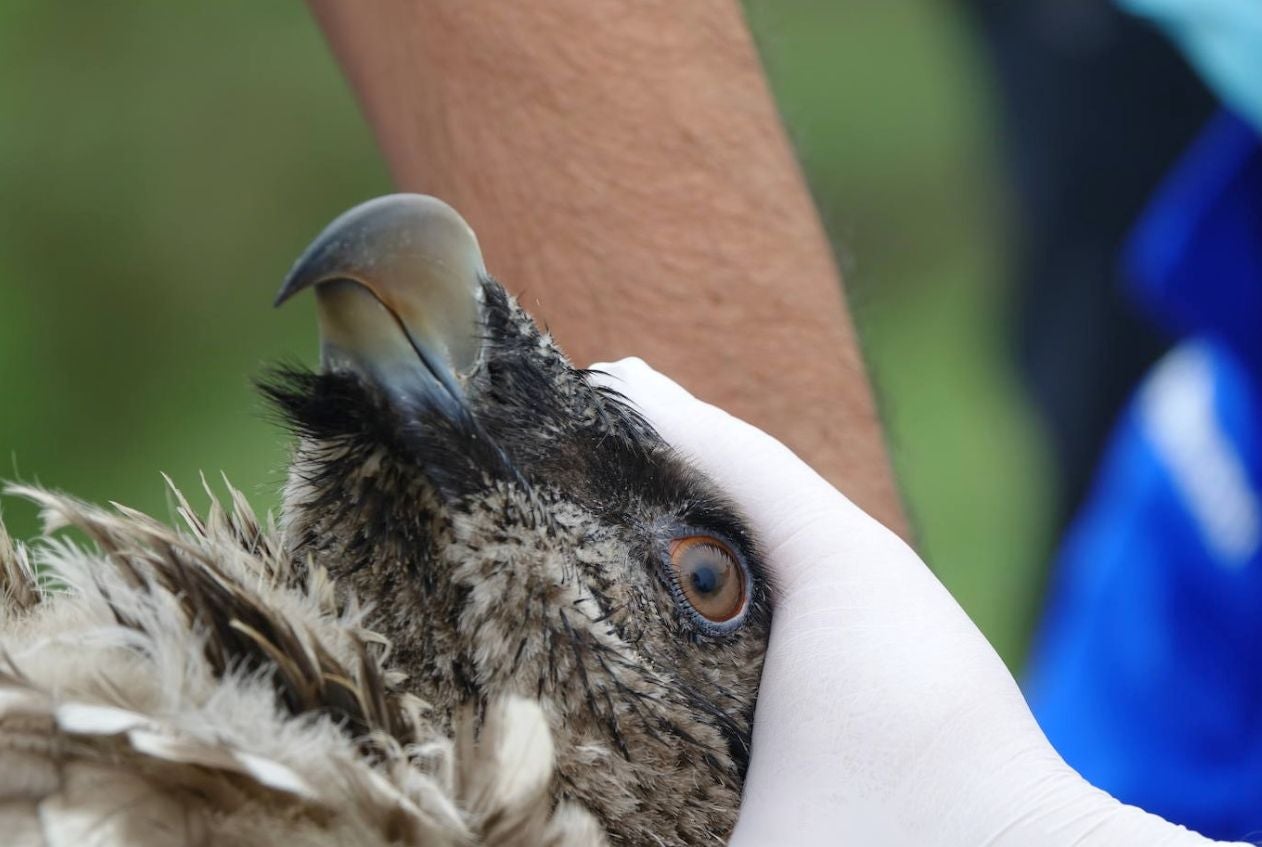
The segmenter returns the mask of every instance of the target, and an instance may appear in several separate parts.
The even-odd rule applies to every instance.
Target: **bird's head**
[[[299,258],[277,301],[313,287],[323,336],[320,372],[286,371],[265,386],[300,439],[288,483],[283,522],[294,557],[325,568],[373,609],[370,620],[393,641],[393,664],[409,675],[406,685],[433,705],[440,721],[454,710],[511,692],[540,700],[550,720],[557,749],[557,793],[590,807],[621,843],[693,843],[726,833],[735,821],[770,614],[757,545],[734,508],[614,392],[594,385],[486,272],[475,234],[454,210],[432,197],[395,195],[367,202],[336,219]]]

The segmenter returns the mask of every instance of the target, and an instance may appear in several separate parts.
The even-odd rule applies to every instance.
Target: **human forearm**
[[[578,363],[636,352],[651,355],[695,391],[779,436],[866,509],[901,532],[904,526],[867,380],[828,245],[775,109],[737,3],[727,0],[688,3],[567,0],[546,4],[497,3],[492,0],[397,0],[366,5],[339,0],[313,0],[312,6],[362,102],[400,188],[436,194],[457,205],[482,237],[490,269],[528,301]]]

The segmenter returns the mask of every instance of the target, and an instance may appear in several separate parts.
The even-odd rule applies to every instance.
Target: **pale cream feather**
[[[216,498],[203,518],[172,485],[175,508],[186,527],[177,530],[124,507],[106,510],[29,486],[9,489],[40,504],[46,536],[30,547],[14,542],[0,525],[0,829],[6,844],[63,847],[86,845],[387,845],[600,845],[606,838],[586,810],[551,800],[554,752],[546,721],[537,703],[515,698],[492,705],[479,719],[470,711],[458,720],[454,741],[429,724],[426,704],[407,693],[405,681],[388,667],[388,643],[364,627],[362,608],[338,598],[326,572],[292,567],[272,521],[260,522],[236,490],[225,507]],[[82,547],[53,535],[67,525],[86,533],[95,547]]]

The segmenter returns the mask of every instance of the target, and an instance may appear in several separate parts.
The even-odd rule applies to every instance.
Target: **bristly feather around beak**
[[[335,222],[301,258],[281,296],[307,286],[316,289],[324,338],[324,369],[278,368],[260,384],[296,440],[283,507],[287,551],[301,567],[326,571],[350,595],[371,603],[371,619],[396,648],[390,659],[444,727],[464,710],[512,693],[539,700],[554,738],[557,770],[548,790],[591,811],[619,844],[696,845],[719,840],[735,824],[771,611],[756,544],[745,522],[713,483],[689,466],[618,396],[592,383],[499,283],[485,273],[473,236],[451,209],[429,198],[393,197],[364,205]],[[707,615],[704,572],[732,579],[734,605]],[[712,559],[685,559],[678,551],[696,549]]]
[[[328,372],[351,371],[372,382],[403,414],[433,408],[451,420],[468,417],[462,381],[477,366],[482,352],[482,303],[485,266],[475,233],[454,209],[434,197],[412,194],[394,194],[366,202],[339,216],[310,244],[291,269],[275,301],[278,306],[303,289],[314,287],[318,304],[323,368]]]

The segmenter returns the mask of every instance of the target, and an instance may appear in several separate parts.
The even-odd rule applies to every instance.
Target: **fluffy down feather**
[[[479,714],[466,710],[457,717],[454,741],[430,724],[427,704],[404,691],[404,677],[390,668],[388,642],[364,626],[364,612],[317,567],[294,569],[271,519],[261,523],[235,489],[226,508],[214,498],[204,519],[172,485],[171,491],[184,528],[176,529],[118,505],[109,511],[40,489],[15,486],[9,490],[41,506],[46,536],[31,548],[14,542],[0,525],[0,829],[7,844],[26,845],[407,845],[600,845],[607,841],[590,813],[549,795],[555,751],[539,705],[517,697],[501,698]],[[93,544],[87,548],[53,534],[63,526],[80,530]]]

